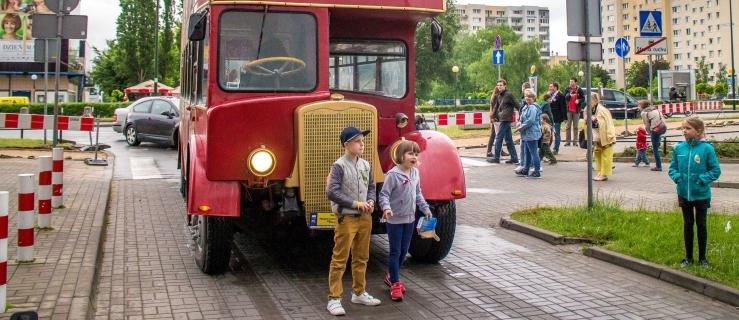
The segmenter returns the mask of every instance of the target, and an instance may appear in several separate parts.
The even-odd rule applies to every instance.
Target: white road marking
[[[132,179],[136,180],[149,179],[161,179],[162,175],[157,165],[152,157],[129,157]]]
[[[461,156],[461,161],[464,167],[481,167],[492,166],[496,164],[489,163],[483,160],[478,160],[470,158],[462,157]]]
[[[506,191],[502,190],[493,189],[485,188],[468,188],[466,189],[467,193],[471,193],[488,194],[503,194],[507,193]]]

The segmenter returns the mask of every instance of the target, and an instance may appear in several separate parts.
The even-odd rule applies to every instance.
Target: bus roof
[[[310,7],[342,8],[351,9],[384,10],[410,11],[417,12],[431,12],[440,13],[446,10],[446,0],[335,0],[331,1],[325,0],[321,0],[313,1],[309,0],[287,1],[271,1],[249,0],[211,0],[211,4],[223,4],[234,5],[238,4],[257,5],[285,6]]]

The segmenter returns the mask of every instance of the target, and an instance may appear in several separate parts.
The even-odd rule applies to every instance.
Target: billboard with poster
[[[44,14],[55,14],[46,5],[44,0],[0,0],[0,62],[34,62],[34,46],[32,29],[33,23],[31,15],[35,13]]]

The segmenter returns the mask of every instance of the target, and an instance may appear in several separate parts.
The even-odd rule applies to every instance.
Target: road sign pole
[[[58,3],[59,4],[57,12],[57,32],[56,43],[57,41],[56,53],[57,55],[55,61],[55,86],[54,105],[53,112],[54,116],[53,121],[52,146],[56,147],[58,143],[58,124],[59,102],[59,93],[60,71],[61,45],[62,33],[63,5],[63,0],[59,0]]]
[[[628,101],[625,94],[626,94],[626,83],[627,85],[626,76],[626,61],[625,57],[621,60],[623,60],[623,68],[624,74],[623,72],[624,82],[624,114],[625,126],[625,130],[628,134],[629,130],[628,129]]]
[[[44,115],[46,116],[48,113],[48,89],[49,85],[48,78],[48,65],[49,61],[48,60],[49,50],[48,39],[44,39]],[[48,130],[44,129],[44,144],[47,144],[47,131]]]
[[[648,77],[649,75],[648,84],[649,86],[648,99],[651,106],[653,100],[652,93],[653,92],[652,87],[652,55],[648,55]]]
[[[497,79],[500,80],[501,78],[501,70],[500,65],[497,65],[498,77]]]
[[[734,82],[732,86],[732,98],[734,101],[732,102],[733,110],[736,110],[736,86],[734,74],[736,73],[735,64],[734,66],[735,61],[734,54],[734,23],[732,9],[732,1],[730,0],[729,3],[729,21],[730,25],[729,27],[730,31],[730,35],[731,61],[732,74],[728,76],[730,76]]]
[[[586,112],[585,119],[586,117],[586,129],[588,133],[587,149],[588,191],[588,208],[591,209],[594,207],[593,191],[593,169],[592,165],[593,157],[592,124],[591,87],[591,63],[590,59],[591,54],[590,45],[590,23],[589,15],[585,13],[585,41],[587,45],[585,54],[586,62]],[[590,1],[586,0],[584,3],[584,11],[589,13],[589,5]]]

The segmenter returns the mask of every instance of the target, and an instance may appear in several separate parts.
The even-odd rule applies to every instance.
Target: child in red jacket
[[[644,127],[639,127],[637,131],[636,143],[636,147],[637,151],[634,167],[638,167],[641,162],[645,163],[648,168],[649,166],[649,161],[647,157],[646,151],[647,147],[647,133]]]

